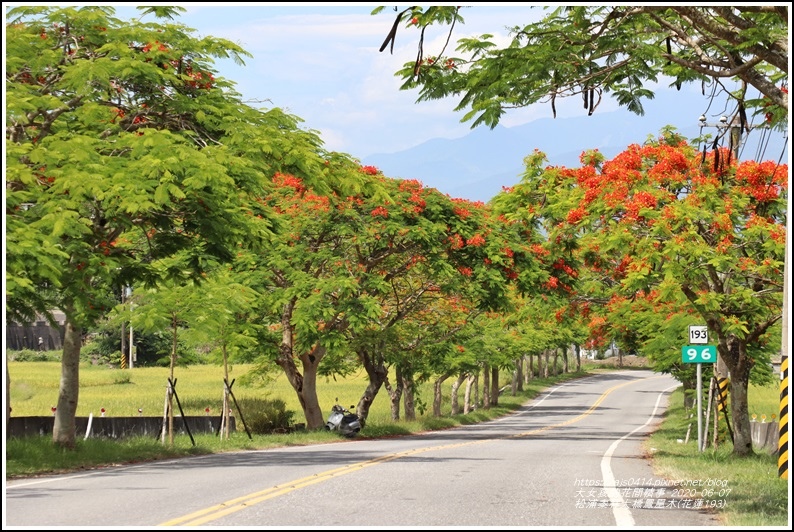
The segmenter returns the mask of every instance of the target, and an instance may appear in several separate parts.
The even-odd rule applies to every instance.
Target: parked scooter
[[[338,431],[343,435],[350,438],[354,437],[361,429],[361,424],[357,415],[349,410],[341,406],[337,397],[336,403],[332,408],[331,412],[325,425],[326,430]],[[352,404],[350,408],[355,408]]]

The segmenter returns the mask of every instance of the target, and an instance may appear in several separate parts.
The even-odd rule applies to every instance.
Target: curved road
[[[654,476],[640,444],[660,420],[676,380],[647,371],[624,371],[586,377],[551,388],[511,416],[478,425],[399,438],[349,441],[337,443],[193,457],[34,479],[6,481],[4,527],[122,526],[287,527],[441,527],[450,526],[685,527],[720,526],[708,507],[730,503],[729,495],[719,495],[720,479],[664,479]]]

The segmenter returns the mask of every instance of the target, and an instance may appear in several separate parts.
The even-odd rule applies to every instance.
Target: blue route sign
[[[717,359],[717,350],[715,345],[686,345],[682,347],[682,361],[685,363],[716,363]]]

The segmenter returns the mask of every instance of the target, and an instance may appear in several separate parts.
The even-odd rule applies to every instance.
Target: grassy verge
[[[755,455],[745,458],[733,458],[731,440],[719,442],[716,449],[710,446],[704,452],[698,452],[696,427],[688,442],[685,436],[692,419],[683,406],[683,394],[680,388],[673,393],[669,407],[660,426],[645,444],[656,474],[665,479],[701,482],[698,490],[702,495],[704,489],[708,490],[705,497],[717,511],[722,522],[727,526],[783,526],[790,524],[789,499],[789,482],[778,477],[778,455],[759,449]],[[777,392],[773,388],[750,389],[751,413],[754,397],[756,405],[769,403],[769,396]],[[706,441],[711,443],[711,436]]]

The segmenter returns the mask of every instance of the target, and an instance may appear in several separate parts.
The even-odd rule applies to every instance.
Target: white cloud
[[[370,154],[394,152],[414,146],[435,137],[455,138],[470,133],[470,123],[461,123],[463,112],[454,111],[458,98],[416,103],[418,90],[400,91],[401,80],[394,73],[416,58],[419,33],[415,28],[399,27],[393,49],[378,50],[392,26],[396,12],[389,9],[373,17],[370,13],[374,7],[360,4],[231,4],[190,4],[179,22],[196,29],[198,35],[222,37],[238,44],[253,55],[242,68],[228,60],[216,63],[220,75],[234,82],[245,99],[264,101],[262,105],[281,107],[303,119],[305,128],[320,131],[328,148],[363,158]],[[489,5],[476,4],[461,11],[467,23],[457,25],[445,52],[453,55],[456,41],[465,35],[494,34],[493,41],[502,45],[509,39],[504,26],[528,23],[541,17],[544,11],[531,4]],[[549,104],[540,103],[526,108],[511,110],[501,119],[501,126],[510,127],[553,115]],[[448,40],[447,28],[433,27],[426,31],[423,46],[425,56],[438,54]],[[584,114],[580,101],[574,97],[557,101],[558,117]],[[606,112],[618,107],[611,98],[605,98],[597,112]],[[135,13],[131,7],[118,7],[119,13]],[[665,90],[669,82],[660,82],[659,90]]]

